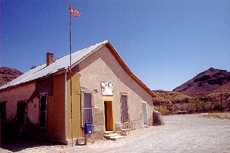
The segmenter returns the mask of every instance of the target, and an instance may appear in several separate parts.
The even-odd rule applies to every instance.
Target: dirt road
[[[97,141],[96,143],[85,146],[68,147],[64,146],[42,146],[33,148],[29,148],[19,151],[21,152],[32,153],[46,153],[44,152],[54,153],[52,152],[62,153],[66,152],[71,153],[79,152],[84,153],[94,152],[95,153],[186,153],[226,153],[230,153],[230,120],[223,119],[207,118],[200,115],[175,115],[173,116],[166,116],[163,118],[166,125],[160,126],[147,128],[138,130],[131,132],[129,136],[116,141]]]

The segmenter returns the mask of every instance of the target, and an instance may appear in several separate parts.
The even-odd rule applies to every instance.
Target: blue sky
[[[48,51],[53,51],[56,57],[60,57],[68,53],[68,23],[67,8],[70,3],[75,6],[80,10],[81,16],[73,20],[73,50],[83,48],[95,43],[106,39],[110,40],[134,73],[138,76],[152,89],[162,89],[171,90],[200,72],[211,67],[230,70],[230,0],[126,0],[50,0],[46,1],[36,0],[0,0],[1,7],[0,22],[0,66],[4,66],[15,67],[22,71],[26,71],[33,65],[41,64],[45,62],[45,53]]]

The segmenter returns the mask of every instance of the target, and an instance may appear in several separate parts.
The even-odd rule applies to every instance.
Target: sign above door
[[[101,87],[102,95],[105,96],[112,96],[113,94],[113,85],[111,81],[104,81],[102,82],[101,83]]]

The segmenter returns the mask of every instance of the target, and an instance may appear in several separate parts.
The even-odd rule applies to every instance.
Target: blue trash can
[[[85,123],[84,128],[85,134],[90,135],[88,134],[92,134],[93,128],[93,127],[92,123]]]

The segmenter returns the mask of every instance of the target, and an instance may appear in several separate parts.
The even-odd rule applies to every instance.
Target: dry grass
[[[222,113],[208,113],[203,115],[203,116],[208,117],[216,118],[223,119],[230,119],[230,112],[224,112]]]
[[[193,97],[191,97],[179,92],[169,91],[157,90],[153,92],[155,93],[160,97],[164,99],[165,101],[169,101],[173,103],[188,102],[188,100],[192,98]]]
[[[168,109],[167,106],[161,105],[161,106],[156,108],[158,112],[159,111],[162,115],[169,115],[174,113]]]

